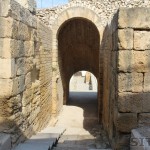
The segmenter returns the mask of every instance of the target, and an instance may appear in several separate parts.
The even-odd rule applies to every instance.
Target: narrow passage
[[[89,83],[85,83],[85,77],[79,76],[74,76],[71,80],[70,91],[69,104],[65,106],[64,104],[63,109],[58,119],[58,121],[56,125],[58,127],[64,127],[67,129],[64,133],[60,138],[54,150],[84,150],[109,149],[110,147],[106,134],[103,129],[101,125],[98,123],[97,100],[97,92],[94,88],[95,85],[92,85],[92,89]]]

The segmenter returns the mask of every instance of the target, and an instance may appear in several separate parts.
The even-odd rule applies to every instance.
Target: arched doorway
[[[87,70],[95,75],[98,83],[98,97],[98,101],[94,108],[95,110],[100,109],[99,114],[99,119],[101,119],[101,100],[99,95],[102,95],[100,90],[103,89],[102,87],[102,58],[100,61],[100,41],[101,25],[101,21],[95,12],[89,9],[78,6],[79,7],[72,7],[66,10],[60,14],[52,26],[53,34],[52,38],[53,38],[52,48],[53,52],[53,56],[52,58],[54,71],[53,69],[53,87],[57,87],[56,85],[60,80],[62,84],[63,96],[63,111],[61,115],[57,124],[58,126],[63,124],[66,127],[73,127],[69,125],[74,125],[74,117],[77,118],[75,114],[79,113],[84,114],[84,110],[80,107],[77,108],[73,106],[66,106],[66,104],[69,104],[69,86],[70,80],[73,74],[81,70]],[[61,89],[55,88],[52,95],[53,103],[58,102],[56,94],[61,93]],[[87,128],[83,125],[90,134],[91,129]],[[60,75],[59,80],[56,80],[58,74]],[[84,122],[84,117],[79,118],[79,123],[82,118]],[[80,134],[81,133],[75,133]],[[90,106],[92,105],[87,105]]]
[[[73,6],[61,12],[53,23],[52,26],[52,69],[53,73],[52,82],[53,89],[52,90],[52,114],[56,115],[59,110],[58,109],[57,105],[62,99],[58,99],[59,92],[63,96],[63,104],[66,104],[68,99],[69,93],[69,82],[72,75],[76,72],[80,70],[87,70],[93,73],[96,77],[99,83],[99,77],[102,73],[102,67],[98,64],[102,62],[99,58],[100,52],[99,54],[100,48],[100,34],[102,30],[101,21],[97,13],[90,9],[85,7],[80,6],[76,7],[77,6]],[[98,84],[98,95],[102,95],[102,90],[101,84]],[[99,98],[99,109],[100,107],[100,97],[102,96],[98,96]],[[101,118],[101,113],[99,110],[99,118]],[[81,56],[79,58],[74,56]],[[79,64],[78,60],[81,62]],[[74,40],[74,42],[71,41]],[[69,63],[64,63],[67,62]]]
[[[58,35],[58,60],[60,71],[64,92],[64,104],[66,104],[68,100],[69,92],[69,82],[72,75],[79,70],[88,70],[91,72],[98,78],[99,74],[99,55],[100,39],[99,32],[96,26],[90,20],[83,18],[73,18],[69,20],[68,20],[62,24],[59,30]]]

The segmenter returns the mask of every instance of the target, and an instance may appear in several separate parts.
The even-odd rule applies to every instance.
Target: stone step
[[[85,148],[73,147],[54,147],[53,150],[113,150],[111,149],[92,149],[94,148],[90,149],[92,148],[87,148],[83,147]]]
[[[40,132],[35,135],[34,135],[28,140],[23,143],[18,145],[15,149],[16,150],[47,150],[52,149],[53,145],[55,145],[57,141],[63,133],[65,130],[64,128],[54,127],[48,127],[46,128]]]
[[[40,133],[51,133],[60,134],[60,135],[64,133],[66,129],[62,127],[46,127],[46,128],[40,131]]]
[[[71,147],[73,148],[67,147],[62,147],[64,148],[60,147],[54,147],[53,150],[88,150],[87,148],[83,148]]]
[[[87,147],[86,145],[80,145],[73,143],[68,144],[70,143],[64,143],[62,144],[58,144],[57,147],[60,148],[58,147],[63,148],[82,148],[83,149]]]
[[[49,150],[50,148],[50,147],[49,143],[44,142],[42,143],[43,142],[37,143],[35,145],[34,141],[33,143],[27,143],[19,144],[16,148],[15,150]]]
[[[11,148],[11,139],[10,135],[2,133],[0,133],[0,150],[10,150]]]
[[[49,150],[55,143],[57,139],[53,134],[45,133],[39,133],[35,135],[30,138],[30,139],[23,143],[18,145],[15,150]]]

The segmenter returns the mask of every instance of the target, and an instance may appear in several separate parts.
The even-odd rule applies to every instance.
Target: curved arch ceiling
[[[100,38],[99,33],[95,25],[90,21],[86,19],[80,18],[74,18],[64,23],[60,28],[58,36],[58,55],[60,62],[59,62],[63,76],[65,79],[69,79],[74,73],[80,70],[88,70],[90,71],[97,76],[98,76],[99,69],[98,71],[99,65],[99,56]]]

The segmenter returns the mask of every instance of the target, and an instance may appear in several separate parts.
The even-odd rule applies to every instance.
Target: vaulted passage
[[[97,80],[94,75],[89,72],[85,71],[85,74],[82,70],[82,72],[79,72],[73,75],[70,81],[69,92],[69,103],[68,101],[69,106],[75,106],[83,110],[83,114],[78,114],[77,111],[74,115],[74,120],[77,120],[75,123],[75,121],[72,123],[77,125],[80,123],[83,128],[87,129],[98,124],[98,106],[97,87]],[[79,118],[83,118],[81,119],[79,121]]]
[[[69,20],[62,24],[59,31],[58,36],[58,57],[61,74],[63,85],[65,96],[66,94],[65,101],[67,102],[69,91],[69,82],[72,75],[78,71],[83,70],[87,70],[91,72],[97,77],[98,77],[99,69],[99,56],[100,38],[99,33],[95,25],[90,21],[86,19],[82,18],[74,18]]]

